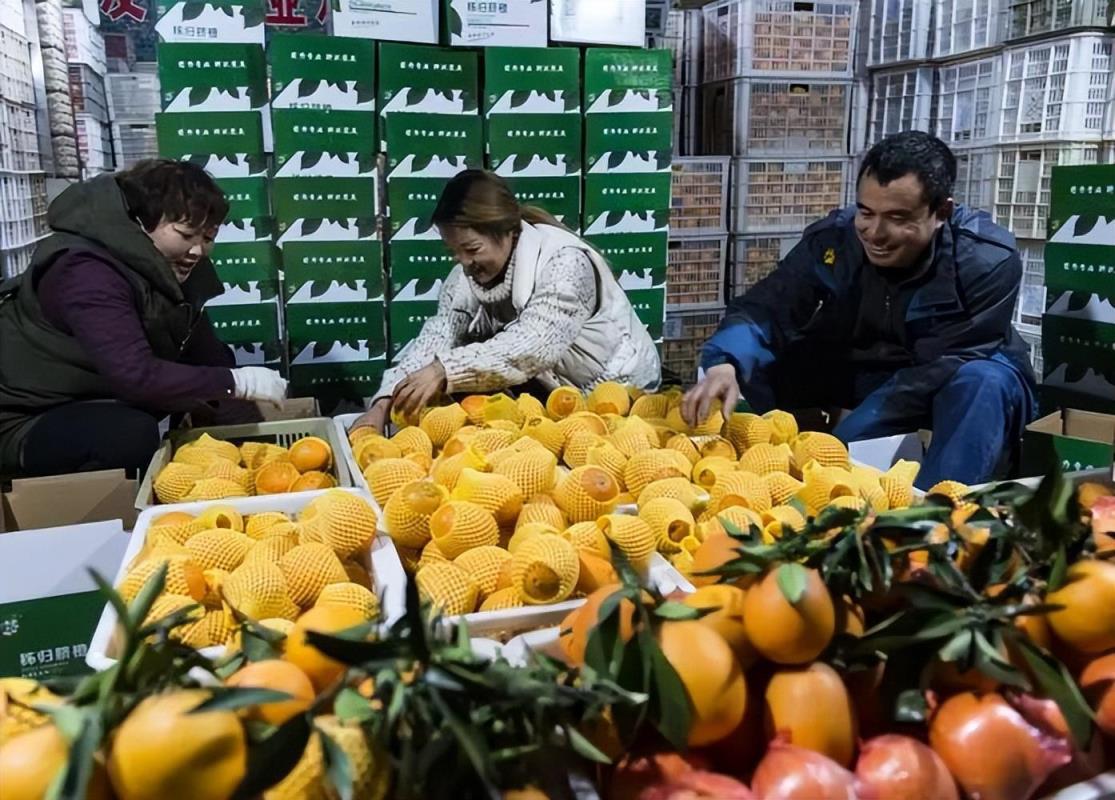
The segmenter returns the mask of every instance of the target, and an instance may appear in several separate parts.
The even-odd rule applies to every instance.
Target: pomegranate
[[[639,796],[639,800],[754,800],[754,796],[746,785],[730,777],[701,770],[693,770],[683,774],[669,784],[646,788]]]
[[[692,755],[686,757],[674,752],[662,752],[642,755],[627,755],[617,766],[613,773],[608,796],[612,800],[640,800],[644,791],[651,787],[668,785],[673,783],[689,772],[706,769],[707,764],[702,758]]]
[[[862,745],[855,772],[862,786],[872,789],[879,800],[958,800],[959,794],[954,780],[940,757],[925,744],[907,736],[889,734],[876,737]]]
[[[756,800],[878,800],[870,791],[861,791],[854,774],[826,756],[811,750],[789,744],[780,735],[771,743],[767,753],[757,767],[752,780],[752,790]]]

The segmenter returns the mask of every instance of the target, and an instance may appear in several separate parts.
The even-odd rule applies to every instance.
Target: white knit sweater
[[[447,392],[490,392],[522,384],[553,367],[574,341],[584,324],[595,312],[598,303],[595,269],[585,252],[573,247],[563,247],[539,270],[534,292],[519,316],[511,302],[514,253],[501,282],[485,289],[456,267],[440,290],[438,313],[426,322],[418,336],[404,352],[398,364],[385,372],[381,385],[373,400],[391,396],[396,386],[407,376],[438,359],[446,370]],[[497,327],[493,331],[469,331],[472,318],[458,310],[462,304],[455,301],[464,293],[472,293]]]

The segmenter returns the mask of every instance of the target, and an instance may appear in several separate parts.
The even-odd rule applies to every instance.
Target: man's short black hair
[[[203,230],[219,226],[224,220],[230,208],[223,192],[214,180],[202,167],[189,162],[170,159],[150,159],[138,162],[129,169],[116,174],[116,180],[124,195],[130,215],[150,233],[162,220],[187,223],[192,227]]]
[[[924,197],[931,212],[937,212],[952,195],[957,170],[955,157],[946,144],[936,137],[921,131],[906,131],[887,137],[873,146],[868,152],[860,168],[857,178],[857,186],[865,174],[870,173],[883,186],[908,174],[915,174],[922,185]]]

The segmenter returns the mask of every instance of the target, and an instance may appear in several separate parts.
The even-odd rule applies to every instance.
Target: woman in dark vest
[[[220,188],[200,167],[186,162],[150,159],[122,172],[70,186],[51,204],[47,218],[53,233],[38,246],[27,272],[0,285],[0,476],[41,475],[110,468],[143,469],[159,444],[159,419],[173,413],[206,411],[214,422],[258,420],[258,411],[246,401],[282,402],[287,383],[274,371],[259,367],[236,368],[231,351],[218,340],[202,306],[223,290],[208,255],[229,206]]]

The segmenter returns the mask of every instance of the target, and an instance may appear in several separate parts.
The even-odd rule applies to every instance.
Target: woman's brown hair
[[[434,211],[432,221],[437,226],[469,227],[490,238],[500,238],[518,231],[522,221],[559,227],[564,227],[551,213],[539,207],[521,205],[505,181],[493,173],[479,169],[469,169],[459,173],[448,181]]]
[[[138,162],[130,168],[116,174],[115,178],[124,195],[129,214],[148,231],[152,231],[162,220],[185,223],[196,229],[203,230],[220,226],[230,209],[223,192],[211,176],[201,167],[190,162],[167,159],[149,159]]]

